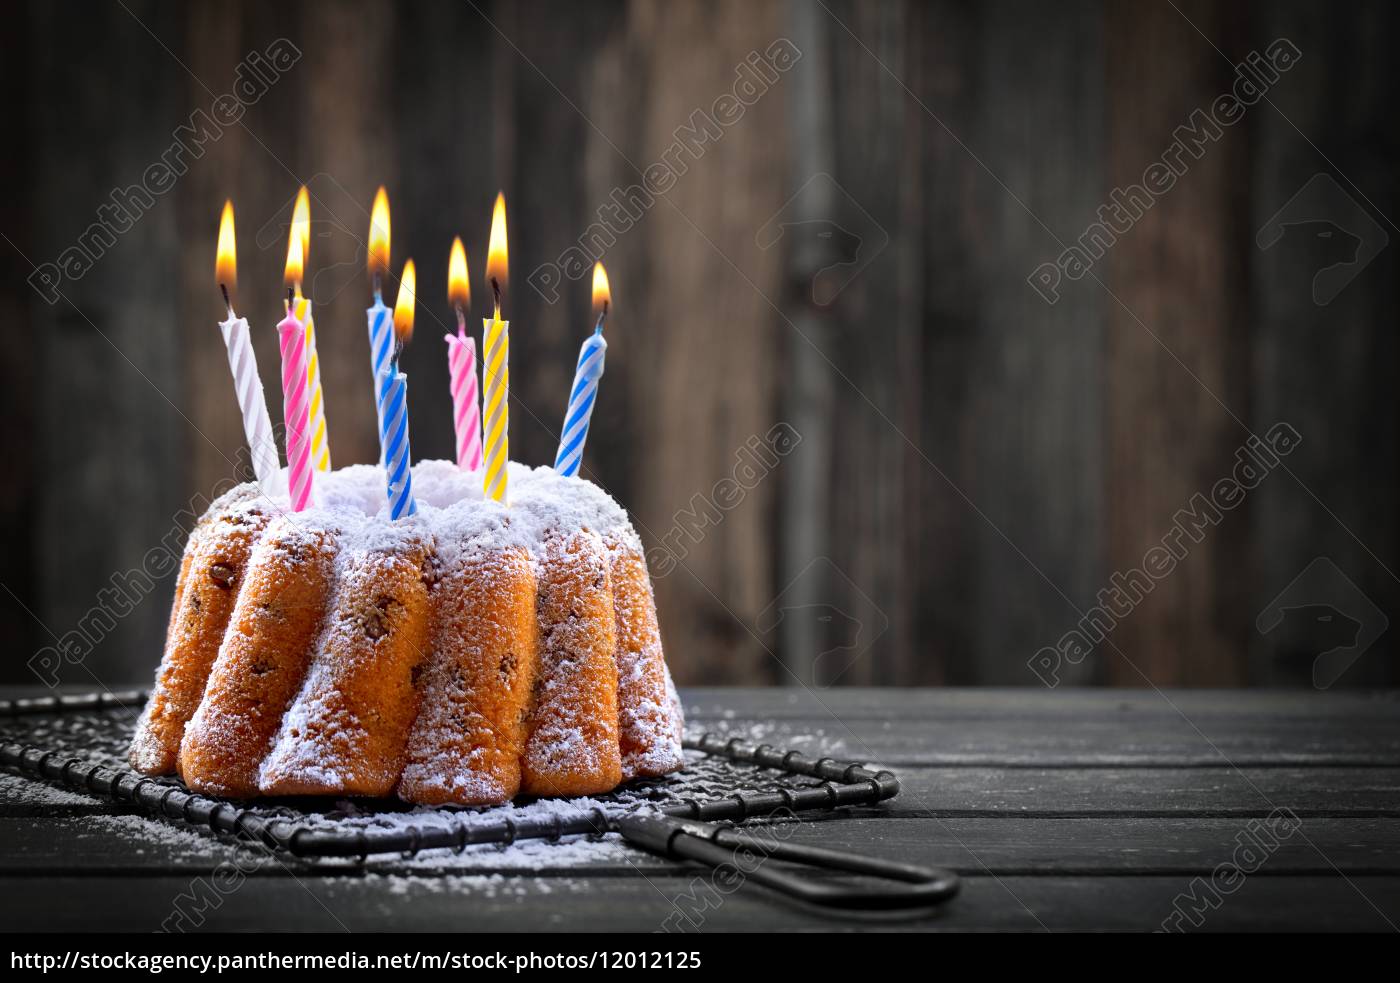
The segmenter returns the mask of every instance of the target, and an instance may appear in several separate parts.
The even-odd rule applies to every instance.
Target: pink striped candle
[[[316,495],[309,414],[310,406],[305,327],[289,309],[286,318],[277,325],[280,337],[287,456],[289,469],[288,484],[292,512],[300,512],[316,504]]]
[[[480,405],[477,377],[475,340],[467,336],[464,324],[460,324],[457,335],[445,335],[449,357],[450,384],[454,407],[454,422],[457,444],[457,463],[461,470],[472,472],[482,469],[482,449]]]

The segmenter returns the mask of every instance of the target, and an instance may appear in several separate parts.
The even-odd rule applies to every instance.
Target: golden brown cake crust
[[[171,774],[177,770],[180,744],[187,725],[198,707],[237,601],[251,552],[267,524],[267,516],[258,508],[233,508],[205,518],[193,532],[182,559],[166,647],[154,690],[143,712],[128,758],[138,772],[151,775]]]
[[[683,753],[679,738],[681,724],[667,689],[667,675],[652,587],[644,556],[638,547],[613,541],[609,543],[610,575],[614,601],[617,647],[619,737],[623,780],[664,775],[683,766]]]
[[[367,549],[348,543],[340,551],[330,617],[304,685],[283,720],[272,752],[263,766],[258,786],[264,795],[342,794],[384,797],[392,792],[404,766],[405,744],[419,706],[413,678],[426,650],[429,614],[428,591],[424,578],[428,549],[421,535],[410,529],[402,542],[390,548]]]
[[[549,540],[545,545],[538,596],[538,618],[540,626],[540,665],[530,732],[521,763],[523,792],[539,796],[589,795],[609,791],[622,781],[618,728],[618,687],[615,617],[606,550],[597,534],[585,531]]]
[[[522,548],[466,550],[458,564],[438,569],[430,600],[430,654],[421,674],[422,704],[408,743],[407,761],[397,793],[405,800],[422,804],[492,805],[510,801],[520,789],[520,763],[537,663],[536,577],[529,557]]]
[[[271,745],[285,711],[303,681],[328,606],[337,539],[334,530],[312,527],[303,515],[274,518],[249,561],[246,579],[200,706],[187,727],[180,751],[180,772],[187,785],[198,791],[235,797],[251,797],[258,794],[258,770]]]
[[[652,589],[641,547],[624,511],[598,486],[544,469],[513,468],[515,498],[508,507],[480,498],[479,479],[442,460],[414,465],[422,510],[413,518],[391,523],[383,512],[383,470],[359,464],[325,476],[320,505],[291,515],[248,483],[217,501],[196,526],[181,562],[162,666],[130,752],[132,765],[149,774],[179,773],[196,790],[230,796],[309,794],[398,795],[418,804],[488,805],[508,802],[519,793],[552,796],[600,794],[631,778],[661,775],[682,766],[681,711],[663,657]]]

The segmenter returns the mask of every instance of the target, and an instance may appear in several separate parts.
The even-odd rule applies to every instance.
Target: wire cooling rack
[[[611,793],[576,801],[562,800],[545,808],[422,808],[387,800],[270,799],[239,802],[193,793],[175,778],[148,778],[131,771],[125,761],[137,714],[148,693],[137,691],[0,701],[0,767],[65,787],[132,804],[165,819],[256,842],[298,857],[365,857],[388,853],[412,855],[421,850],[542,839],[616,832],[621,818],[646,812],[684,820],[732,822],[879,803],[899,793],[899,781],[893,773],[827,757],[813,760],[805,754],[709,733],[685,737],[686,765],[679,773],[659,779],[632,782]]]

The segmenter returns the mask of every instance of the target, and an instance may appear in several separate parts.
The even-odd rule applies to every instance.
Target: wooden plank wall
[[[1231,128],[1197,160],[1185,155],[1186,174],[1113,246],[1099,275],[1111,291],[1087,278],[1079,287],[1106,296],[1104,408],[1109,571],[1141,568],[1146,551],[1170,532],[1173,514],[1231,470],[1234,449],[1248,437],[1247,317],[1244,302],[1252,232],[1246,192],[1248,143],[1245,133]],[[1235,10],[1208,3],[1106,7],[1105,36],[1108,135],[1106,188],[1142,186],[1144,169],[1168,151],[1177,127],[1189,124],[1190,113],[1231,88],[1234,62],[1256,43]],[[1164,578],[1118,627],[1101,659],[1108,677],[1125,685],[1186,682],[1238,685],[1244,678],[1243,654],[1253,627],[1245,617],[1217,617],[1216,611],[1249,612],[1251,598],[1237,565],[1246,543],[1247,524],[1234,514],[1192,547],[1174,575]],[[1214,43],[1232,55],[1230,61],[1211,48]]]
[[[188,507],[229,477],[242,442],[215,322],[220,312],[210,275],[217,208],[226,194],[238,201],[241,289],[266,379],[276,379],[272,331],[289,203],[300,179],[315,193],[318,326],[335,463],[369,462],[377,454],[366,377],[362,238],[375,185],[390,186],[396,267],[412,254],[420,272],[418,336],[407,352],[415,454],[445,457],[452,446],[444,351],[446,244],[462,234],[479,284],[492,194],[503,187],[511,207],[514,455],[536,464],[551,460],[574,355],[588,323],[586,280],[546,301],[524,276],[579,239],[611,197],[667,152],[679,128],[733,87],[738,65],[779,38],[800,39],[804,55],[606,252],[617,295],[608,366],[585,469],[631,508],[649,545],[682,543],[685,560],[657,584],[670,658],[682,682],[1040,685],[1026,661],[1076,624],[1114,574],[1137,566],[1193,495],[1226,474],[1247,435],[1286,419],[1305,436],[1300,450],[1210,533],[1090,657],[1061,671],[1064,682],[1169,685],[1307,683],[1309,672],[1277,658],[1254,618],[1309,562],[1324,556],[1383,612],[1400,611],[1393,319],[1395,248],[1386,248],[1327,306],[1311,302],[1309,254],[1255,246],[1255,232],[1315,174],[1327,174],[1393,239],[1395,139],[1388,124],[1396,16],[1386,4],[1079,2],[1060,4],[832,0],[387,3],[377,1],[128,3],[28,5],[6,25],[3,70],[27,153],[6,155],[4,315],[13,343],[1,359],[8,467],[0,480],[1,622],[17,645],[0,680],[29,681],[28,655],[79,624],[114,574],[134,568]],[[134,183],[191,113],[231,87],[239,59],[284,35],[305,55],[55,307],[23,285],[30,263],[52,259],[87,227],[108,190]],[[1304,58],[1080,279],[1047,305],[1025,278],[1084,232],[1113,189],[1137,181],[1190,116],[1233,85],[1235,62],[1282,36],[1295,41]],[[759,243],[765,223],[816,208],[863,243],[857,272],[828,303],[816,303],[798,249]],[[117,683],[146,677],[163,637],[169,583],[163,583],[63,679]],[[713,525],[691,536],[685,514],[734,471],[740,447],[782,421],[811,435]],[[1389,634],[1341,682],[1397,680]],[[821,175],[818,199],[792,197]]]

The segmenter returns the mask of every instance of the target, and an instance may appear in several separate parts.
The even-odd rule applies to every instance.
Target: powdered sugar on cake
[[[442,535],[479,539],[487,547],[523,546],[534,555],[558,531],[589,530],[627,547],[640,549],[640,543],[625,510],[607,492],[586,479],[561,476],[548,466],[534,468],[514,462],[510,463],[510,507],[483,498],[480,472],[464,472],[448,460],[425,460],[413,465],[413,490],[420,510],[417,516],[390,522],[383,469],[373,465],[352,465],[316,476],[319,505],[291,516],[310,525],[324,524],[329,518],[369,538],[381,531],[389,544],[398,538],[398,527],[419,525]],[[237,506],[285,511],[290,505],[285,495],[270,499],[261,495],[256,485],[248,482],[223,495],[210,509],[210,515]]]
[[[291,513],[285,496],[269,498],[250,483],[221,496],[191,536],[217,547],[220,524],[267,524],[244,566],[227,570],[237,604],[197,710],[179,722],[181,774],[192,788],[228,795],[399,794],[413,802],[475,804],[507,801],[520,790],[537,795],[587,795],[633,777],[662,775],[682,766],[678,711],[671,698],[642,546],[624,510],[601,488],[583,479],[561,477],[551,468],[510,464],[510,505],[484,498],[480,473],[463,472],[449,461],[422,461],[413,467],[417,515],[391,522],[382,467],[357,465],[317,475],[316,506]],[[170,742],[142,730],[133,747],[133,765],[149,774],[169,773],[149,765]],[[179,648],[193,636],[177,632],[173,618],[168,666],[178,666]],[[295,613],[280,602],[281,591],[303,586]],[[321,570],[319,588],[299,581],[309,562]],[[288,626],[308,642],[286,642]],[[254,599],[245,582],[262,587]],[[193,573],[214,576],[208,565]]]

